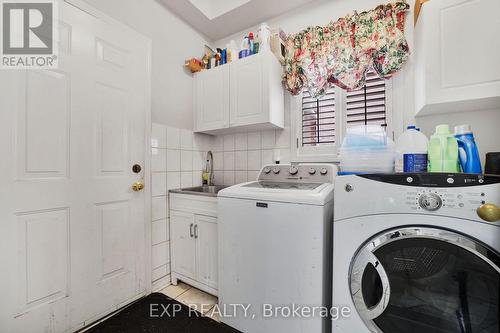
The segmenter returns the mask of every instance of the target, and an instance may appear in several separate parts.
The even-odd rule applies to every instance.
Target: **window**
[[[337,87],[330,89],[325,95],[318,99],[313,98],[305,90],[301,96],[296,98],[292,106],[292,125],[296,134],[295,139],[292,160],[297,162],[312,161],[337,161],[337,148],[342,142],[343,136],[348,127],[366,124],[376,124],[387,128],[390,124],[390,106],[391,80],[380,79],[375,72],[371,71],[367,74],[366,85],[361,89],[349,92]]]

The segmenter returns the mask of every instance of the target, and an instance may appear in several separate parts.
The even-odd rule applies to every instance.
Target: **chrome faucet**
[[[209,166],[209,170],[207,170],[208,174],[208,181],[207,179],[208,186],[212,186],[215,185],[214,182],[214,174],[213,159],[213,155],[211,151],[209,151],[208,150],[206,159]]]

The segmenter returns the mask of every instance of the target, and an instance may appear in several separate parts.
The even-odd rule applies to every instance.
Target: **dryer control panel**
[[[489,191],[483,191],[479,188],[471,188],[467,187],[463,188],[439,188],[433,189],[417,187],[412,188],[408,188],[406,192],[406,198],[405,205],[414,211],[423,210],[430,212],[438,211],[443,208],[458,210],[475,210],[481,205],[487,203],[488,198],[487,193]]]
[[[397,174],[393,175],[374,175],[342,176],[336,177],[335,192],[336,220],[351,217],[376,214],[421,214],[454,217],[490,223],[500,226],[500,222],[494,218],[496,207],[500,207],[500,177],[479,175],[470,175],[458,174],[454,175],[442,174]],[[478,209],[484,205],[484,214],[480,213]]]

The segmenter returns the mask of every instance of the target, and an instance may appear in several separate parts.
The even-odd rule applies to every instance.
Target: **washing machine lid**
[[[272,182],[256,181],[235,185],[222,190],[218,193],[218,197],[245,199],[252,200],[302,204],[317,205],[324,205],[333,199],[333,193],[334,185],[331,183],[297,183],[293,182],[289,183],[283,182],[278,183]]]
[[[235,185],[218,192],[218,197],[236,198],[253,200],[303,204],[318,205],[324,205],[333,199],[334,180],[338,171],[334,164],[280,164],[278,165],[268,165],[263,167],[260,172],[256,181]]]

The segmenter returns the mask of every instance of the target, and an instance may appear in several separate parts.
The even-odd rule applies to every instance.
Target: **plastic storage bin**
[[[395,147],[394,143],[386,134],[382,127],[374,125],[368,125],[366,126],[357,126],[348,128],[347,133],[339,152],[341,174],[381,173],[392,173],[394,170],[394,153]]]

